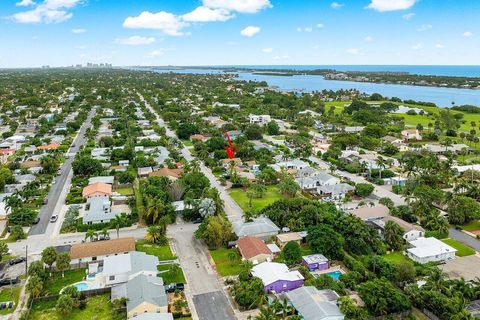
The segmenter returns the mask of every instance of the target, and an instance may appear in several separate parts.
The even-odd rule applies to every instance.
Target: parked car
[[[172,283],[168,285],[165,285],[164,287],[166,292],[171,293],[172,293],[178,290],[181,291],[185,290],[184,289],[184,284],[182,283]]]
[[[98,240],[99,241],[106,240],[110,240],[110,236],[109,235],[103,236],[105,235],[99,235]]]
[[[16,284],[20,282],[21,281],[17,278],[13,279],[9,278],[5,278],[0,280],[0,286],[4,286]]]
[[[10,266],[18,264],[24,262],[26,260],[25,257],[18,257],[20,258],[15,258],[10,260],[9,263]]]
[[[58,219],[58,215],[55,214],[51,216],[50,221],[51,223],[52,221],[52,223],[57,221]]]
[[[39,223],[40,222],[40,218],[38,217],[34,219],[33,224],[35,225]]]

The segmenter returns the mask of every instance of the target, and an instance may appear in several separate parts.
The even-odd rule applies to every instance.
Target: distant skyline
[[[143,65],[354,65],[360,64],[383,65],[480,65],[480,2],[468,0],[347,0],[340,1],[310,0],[137,0],[3,0],[0,4],[1,28],[0,67],[39,67],[43,65],[58,66],[92,63],[111,63],[116,66]]]

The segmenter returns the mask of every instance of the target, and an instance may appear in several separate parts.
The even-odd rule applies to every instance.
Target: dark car
[[[0,280],[0,286],[4,286],[16,284],[20,282],[21,281],[17,278],[13,279],[7,278],[5,278]]]
[[[100,241],[106,240],[110,240],[110,236],[108,235],[99,235],[97,240]]]
[[[184,284],[182,283],[171,283],[171,284],[164,286],[166,292],[168,293],[172,293],[178,290],[179,291],[183,291],[184,289]]]
[[[33,224],[35,225],[39,223],[40,222],[40,218],[38,217],[34,219]]]
[[[24,262],[26,260],[25,257],[18,257],[20,258],[15,258],[10,260],[9,263],[10,266],[18,264]]]

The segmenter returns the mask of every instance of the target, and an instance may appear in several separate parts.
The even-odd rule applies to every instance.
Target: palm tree
[[[126,224],[126,216],[122,214],[120,215],[116,215],[114,219],[113,219],[111,223],[112,225],[116,230],[117,234],[117,238],[119,238],[119,229]]]
[[[147,199],[147,207],[145,211],[145,217],[149,219],[152,223],[156,223],[157,221],[160,217],[165,208],[164,202],[161,199],[157,198],[151,198]]]
[[[377,164],[380,168],[379,175],[379,179],[381,179],[382,172],[386,167],[386,162],[384,158],[380,156],[379,155],[376,161]]]
[[[104,237],[105,238],[107,238],[109,236],[109,232],[108,228],[103,228],[100,233],[100,235]]]
[[[151,243],[155,243],[160,239],[161,235],[160,228],[157,226],[149,226],[147,229],[145,236],[145,239]]]
[[[86,232],[85,236],[85,240],[90,239],[90,241],[94,241],[92,240],[98,236],[98,234],[94,231],[96,230],[90,229]]]

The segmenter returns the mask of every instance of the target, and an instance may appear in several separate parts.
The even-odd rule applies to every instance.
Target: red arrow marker
[[[231,159],[234,157],[235,153],[234,149],[233,148],[232,143],[229,136],[228,131],[226,131],[225,134],[227,138],[229,145],[225,147],[225,149],[230,160]]]

